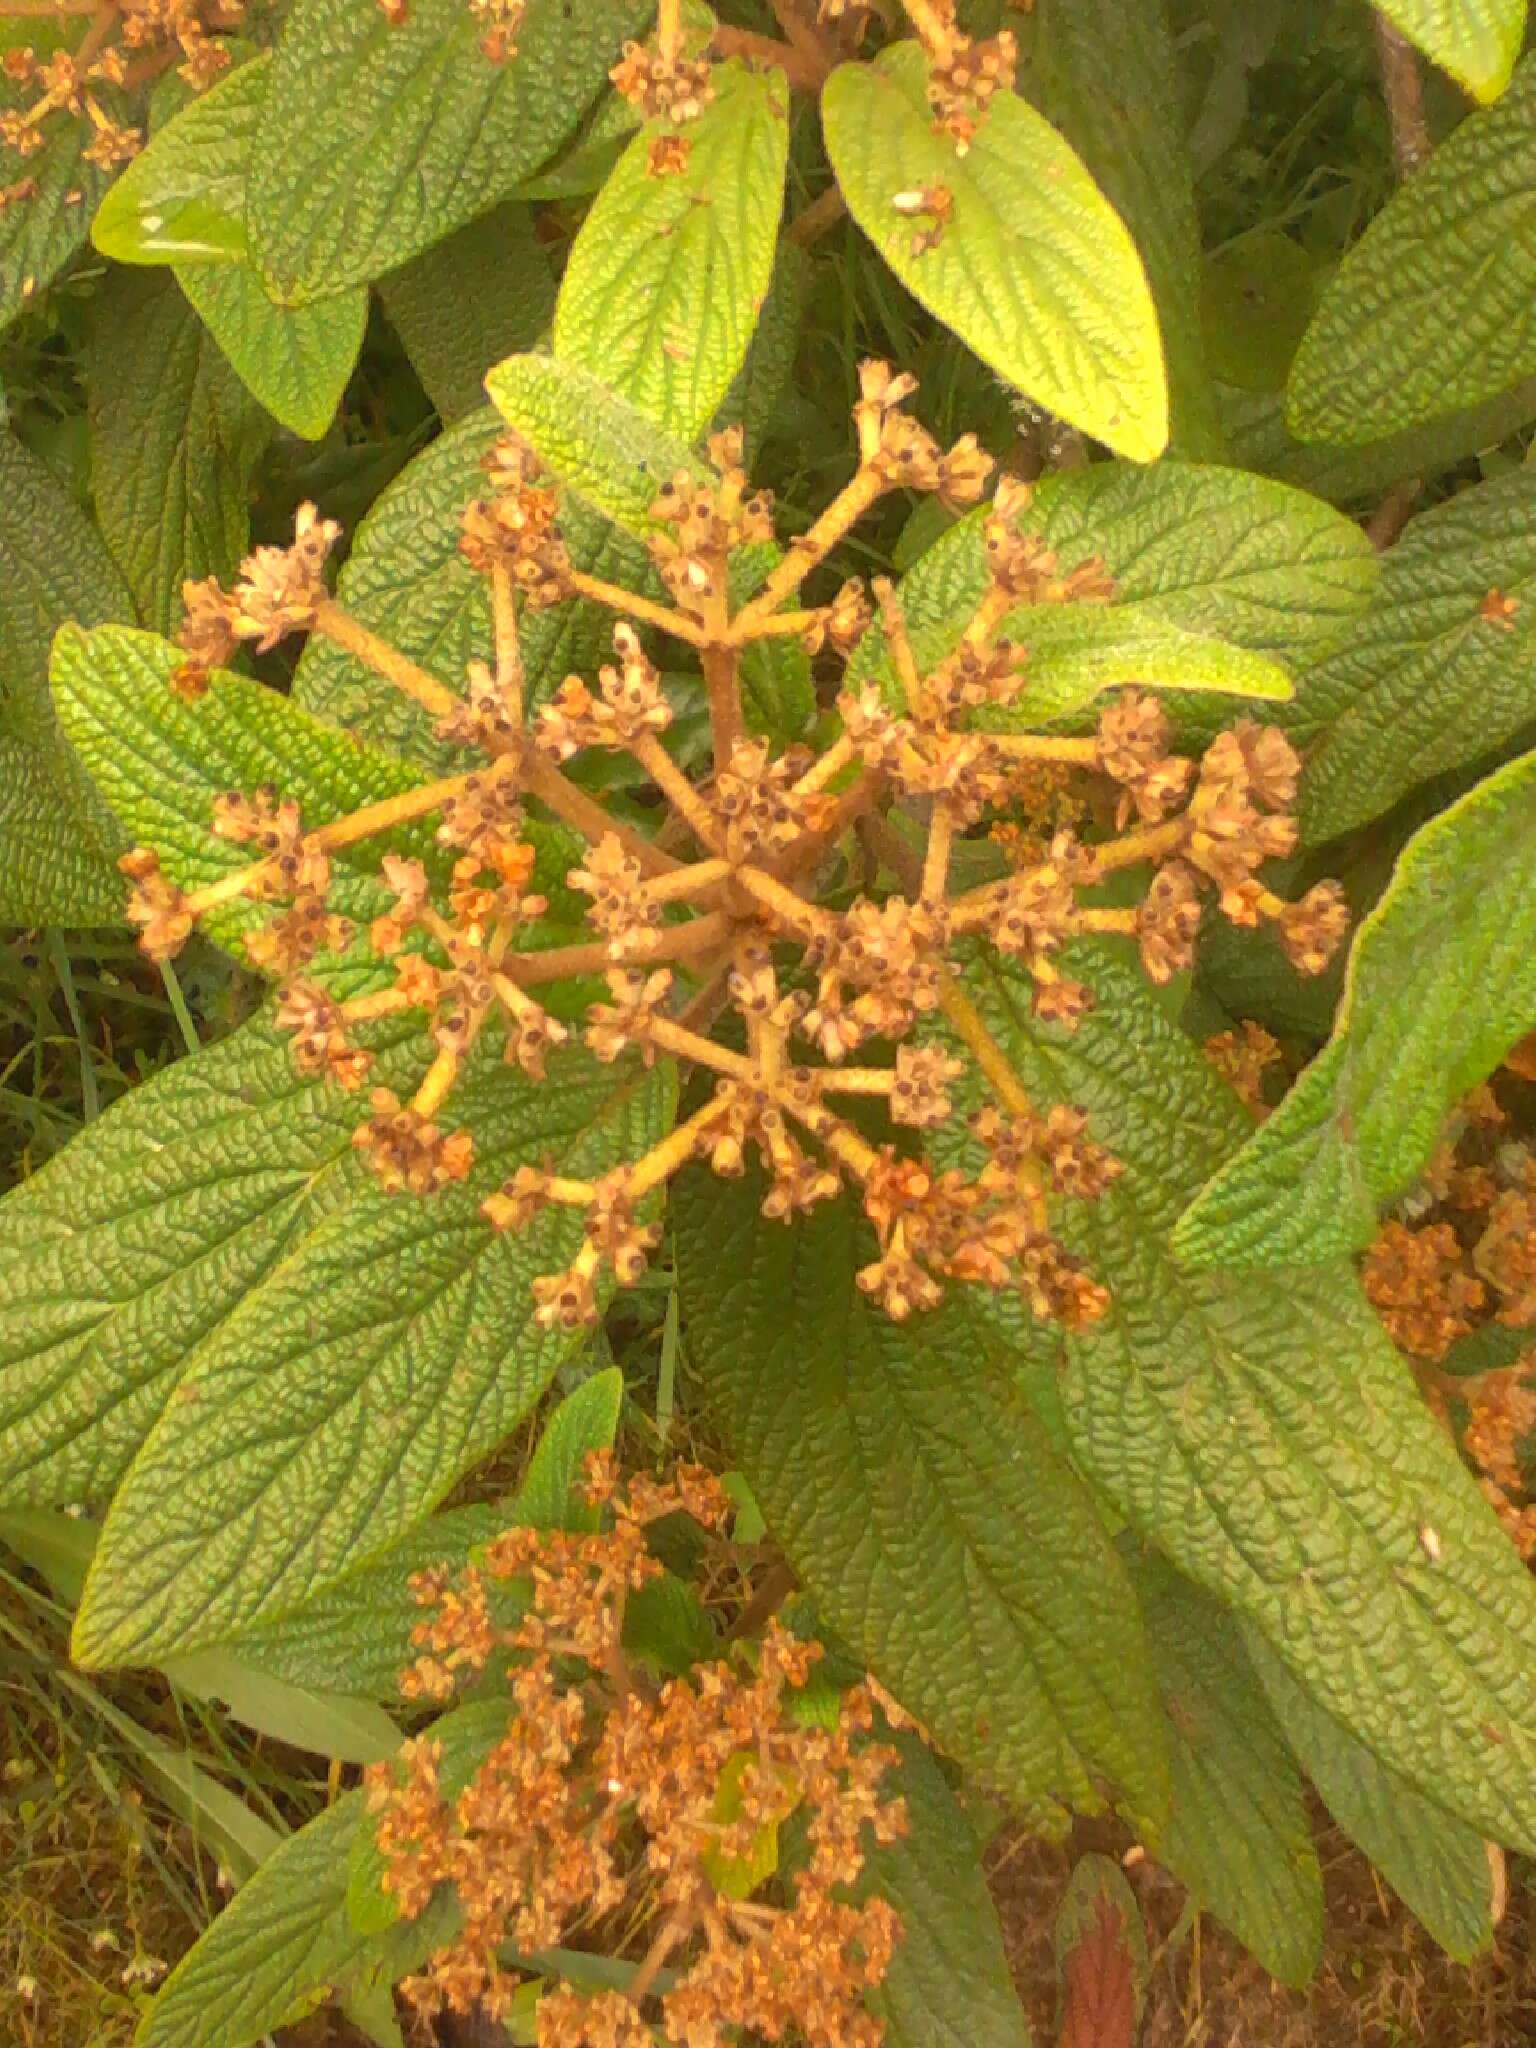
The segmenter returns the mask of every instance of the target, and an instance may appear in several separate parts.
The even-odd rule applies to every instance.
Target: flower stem
[[[573,568],[566,575],[563,586],[570,591],[630,619],[650,626],[700,649],[713,645],[712,636],[699,621],[680,611],[661,604]]]
[[[885,492],[886,482],[880,471],[868,466],[861,468],[807,531],[792,544],[754,598],[736,615],[732,630],[739,637],[756,621],[771,614],[796,591],[807,576]]]
[[[1015,1116],[1030,1116],[1034,1106],[1003,1050],[989,1030],[980,1012],[965,991],[946,973],[940,979],[940,1008],[968,1050],[1000,1101]]]
[[[370,630],[331,597],[320,597],[314,608],[314,630],[342,648],[438,718],[445,718],[461,707],[462,699],[419,665]]]

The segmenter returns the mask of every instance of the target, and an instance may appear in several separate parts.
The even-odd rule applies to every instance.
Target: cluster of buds
[[[1510,1136],[1508,1114],[1492,1086],[1482,1086],[1459,1104],[1451,1134],[1432,1160],[1419,1191],[1404,1206],[1407,1213],[1387,1222],[1368,1251],[1361,1271],[1366,1291],[1395,1342],[1419,1361],[1438,1365],[1455,1343],[1490,1321],[1514,1329],[1536,1329],[1536,1150]]]
[[[957,156],[968,153],[991,103],[999,94],[1013,91],[1018,59],[1017,39],[1006,29],[986,40],[977,40],[964,35],[958,27],[956,0],[903,0],[903,5],[929,57],[928,96],[937,131],[953,140]]]
[[[408,1102],[380,1089],[356,1142],[387,1188],[428,1192],[471,1171],[474,1141],[443,1115],[482,1030],[499,1029],[509,1061],[535,1081],[574,1028],[542,1007],[535,990],[580,976],[607,976],[608,998],[589,1008],[582,1039],[600,1062],[680,1060],[711,1076],[715,1092],[650,1151],[589,1180],[530,1160],[483,1202],[493,1227],[521,1232],[548,1208],[579,1211],[582,1233],[571,1265],[535,1283],[539,1321],[573,1328],[597,1318],[606,1275],[632,1284],[657,1238],[654,1199],[691,1162],[728,1176],[761,1169],[764,1214],[785,1221],[845,1192],[858,1200],[876,1241],[859,1283],[897,1319],[930,1307],[950,1283],[1014,1289],[1035,1314],[1081,1326],[1107,1301],[1051,1227],[1056,1202],[1097,1199],[1115,1172],[1071,1111],[1038,1112],[956,975],[957,945],[991,944],[1029,975],[1039,1018],[1072,1029],[1093,1004],[1092,989],[1063,969],[1067,944],[1087,934],[1130,939],[1156,981],[1191,963],[1205,899],[1242,926],[1267,920],[1303,971],[1317,972],[1344,931],[1343,901],[1328,883],[1293,905],[1266,888],[1261,864],[1291,849],[1298,760],[1281,734],[1244,721],[1192,760],[1176,754],[1158,701],[1127,689],[1083,737],[1018,731],[1026,654],[1006,633],[1020,608],[1106,602],[1114,588],[1099,560],[1064,565],[1030,526],[1028,489],[1005,478],[977,524],[986,589],[939,658],[920,664],[891,585],[844,583],[818,604],[801,595],[860,517],[895,490],[927,491],[960,508],[983,498],[992,464],[968,435],[946,450],[904,408],[914,381],[874,362],[862,367],[854,475],[744,603],[731,596],[733,556],[773,534],[773,504],[748,485],[736,432],[714,437],[711,465],[662,484],[649,550],[666,603],[605,582],[574,563],[560,535],[558,492],[515,440],[486,459],[487,490],[464,513],[462,554],[488,582],[494,641],[457,691],[381,640],[326,593],[322,569],[336,530],[304,507],[293,548],[257,550],[234,587],[191,585],[183,644],[196,675],[235,646],[306,630],[330,639],[413,699],[474,766],[313,828],[271,792],[221,798],[214,825],[260,857],[184,895],[144,850],[130,856],[134,917],[152,954],[167,958],[208,911],[277,900],[289,908],[245,941],[257,961],[286,977],[276,1012],[304,1069],[358,1089],[370,1071],[366,1026],[409,1011],[424,1019],[431,1065]],[[836,699],[842,730],[820,753],[774,745],[745,726],[742,658],[775,638],[857,668]],[[370,838],[435,819],[435,859],[384,855],[378,874],[394,901],[362,936],[393,982],[344,1001],[327,995],[325,961],[359,937],[325,908],[333,858]],[[614,661],[531,702],[519,637],[522,611],[575,598],[615,613]],[[589,906],[590,939],[539,947],[529,814],[554,814],[586,843],[565,881]],[[701,774],[683,768],[655,654],[668,641],[697,655],[709,709],[713,759]],[[1039,832],[997,882],[952,887],[956,843],[1009,817],[1019,791]],[[565,769],[595,751],[629,756],[652,789],[653,832],[608,809]],[[972,1171],[934,1169],[923,1147],[984,1084],[994,1104],[970,1126]],[[844,875],[856,840],[867,887],[819,900],[819,878]],[[1140,901],[1105,907],[1090,895],[1108,876],[1141,877]],[[861,1100],[882,1110],[888,1130],[871,1137],[849,1112]],[[927,832],[920,854],[897,825],[902,816]]]
[[[467,1680],[503,1673],[512,1706],[505,1734],[456,1793],[443,1787],[443,1745],[428,1731],[366,1778],[387,1888],[407,1918],[418,1917],[442,1886],[455,1892],[462,1927],[402,1989],[421,2014],[509,2011],[520,1980],[503,1959],[509,1945],[526,1956],[567,1942],[577,1928],[602,1951],[641,1949],[622,1992],[545,1991],[538,2008],[543,2048],[721,2048],[742,2029],[819,2048],[876,2048],[884,2033],[863,2000],[885,1977],[901,1926],[881,1897],[854,1903],[848,1892],[864,1872],[870,1842],[889,1844],[906,1831],[904,1806],[880,1789],[897,1755],[871,1738],[876,1701],[862,1686],[845,1693],[831,1727],[794,1711],[822,1650],[771,1622],[760,1639],[657,1686],[624,1652],[625,1605],[663,1570],[646,1543],[649,1524],[681,1512],[718,1531],[730,1512],[720,1484],[698,1467],[622,1485],[609,1453],[588,1459],[587,1499],[611,1512],[611,1527],[593,1535],[513,1529],[488,1545],[481,1565],[420,1575],[412,1588],[426,1615],[414,1634],[421,1655],[406,1676],[407,1696],[444,1702]],[[795,1815],[806,1845],[794,1858],[778,1854],[779,1828]],[[503,1621],[514,1587],[527,1591],[518,1619]]]
[[[617,92],[647,120],[662,119],[680,128],[698,119],[714,97],[712,66],[705,55],[691,54],[685,46],[682,0],[659,0],[656,30],[652,45],[626,42],[620,62],[611,70],[610,77]],[[686,161],[686,143],[682,137],[663,138],[663,152],[652,151],[652,169],[657,172],[680,168]],[[664,147],[672,142],[671,162]],[[677,144],[683,145],[679,162]]]
[[[216,37],[239,28],[244,18],[244,0],[122,0],[97,14],[74,51],[60,49],[40,57],[29,45],[9,49],[3,57],[3,74],[11,87],[36,93],[29,105],[12,105],[0,114],[0,143],[25,160],[44,148],[54,116],[85,124],[91,136],[82,153],[86,162],[110,171],[130,160],[143,147],[144,131],[120,117],[127,99],[173,66],[196,91],[208,88],[229,65],[228,48]],[[0,203],[14,203],[36,195],[37,180],[24,178],[6,187]],[[67,194],[69,203],[82,203],[82,192]]]

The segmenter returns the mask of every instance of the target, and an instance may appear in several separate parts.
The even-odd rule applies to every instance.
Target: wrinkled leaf
[[[1536,1717],[1528,1679],[1536,1644],[1536,1590],[1345,1267],[1279,1274],[1183,1273],[1167,1242],[1180,1211],[1252,1127],[1245,1111],[1110,943],[1067,953],[1098,992],[1099,1004],[1073,1037],[1031,1019],[1029,980],[991,955],[968,975],[972,996],[1036,1101],[1078,1103],[1127,1170],[1105,1198],[1062,1215],[1062,1232],[1113,1293],[1109,1318],[1066,1341],[1065,1415],[1074,1448],[1088,1475],[1189,1578],[1255,1621],[1310,1691],[1386,1761],[1472,1823],[1517,1846],[1536,1841]],[[1442,1541],[1432,1561],[1418,1534],[1431,1508]]]
[[[1133,1567],[1170,1727],[1173,1786],[1172,1819],[1155,1853],[1205,1907],[1242,1942],[1271,1976],[1296,1987],[1310,1980],[1322,1955],[1323,1879],[1307,1813],[1304,1782],[1287,1742],[1286,1724],[1272,1711],[1244,1649],[1236,1620],[1154,1555],[1144,1554]]]
[[[450,423],[485,406],[485,373],[509,353],[532,348],[549,326],[555,304],[555,282],[547,254],[534,233],[534,214],[526,205],[506,204],[471,222],[380,281],[380,297],[415,369],[443,421]]]
[[[60,735],[48,688],[48,656],[53,633],[68,618],[91,624],[131,616],[130,597],[96,530],[47,469],[8,433],[0,433],[0,923],[78,925],[119,922],[124,893],[113,860],[122,845],[121,831]]]
[[[1460,493],[1416,518],[1386,556],[1380,591],[1356,630],[1305,675],[1299,698],[1300,738],[1316,738],[1304,779],[1300,815],[1305,838],[1313,845],[1335,837],[1385,812],[1421,781],[1476,760],[1520,732],[1536,711],[1536,478],[1524,470]]]
[[[184,296],[170,279],[122,272],[107,279],[85,367],[91,414],[91,465],[96,509],[106,541],[129,583],[142,622],[167,632],[180,620],[183,580],[233,576],[249,540],[249,480],[271,433],[271,422],[243,386]]]
[[[1332,1039],[1271,1117],[1202,1192],[1178,1226],[1174,1247],[1194,1266],[1319,1264],[1364,1248],[1375,1234],[1379,1208],[1409,1187],[1433,1152],[1452,1108],[1536,1022],[1536,753],[1511,763],[1424,827],[1399,859],[1392,883],[1356,936]]]
[[[730,1185],[698,1173],[680,1185],[674,1203],[680,1285],[692,1350],[725,1442],[802,1581],[832,1625],[955,1758],[1036,1808],[1056,1798],[1091,1808],[1099,1804],[1094,1779],[1108,1776],[1134,1811],[1156,1817],[1165,1799],[1155,1710],[1129,1587],[1090,1504],[1011,1381],[1006,1361],[962,1300],[904,1326],[891,1322],[855,1287],[854,1268],[866,1262],[865,1238],[845,1203],[830,1204],[791,1229],[760,1218],[756,1184]]]
[[[998,95],[964,157],[935,128],[926,93],[928,65],[918,44],[902,42],[868,65],[847,65],[835,72],[822,97],[828,152],[853,217],[914,296],[1013,386],[1126,457],[1150,462],[1168,440],[1167,394],[1157,317],[1139,254],[1123,224],[1066,140],[1021,97]],[[930,219],[901,210],[896,198],[938,187],[952,194],[952,214],[930,247]]]
[[[788,89],[779,73],[755,73],[735,63],[716,69],[714,100],[682,134],[683,168],[656,173],[652,153],[678,134],[670,121],[649,122],[629,146],[589,211],[571,251],[556,307],[553,342],[558,356],[596,374],[651,418],[690,443],[709,422],[744,361],[771,277],[783,192],[788,139]]]
[[[1287,423],[1302,440],[1357,444],[1490,399],[1536,369],[1536,122],[1536,60],[1523,64],[1507,94],[1492,110],[1471,114],[1387,205],[1339,265],[1298,352],[1288,386]]]
[[[292,305],[379,277],[439,241],[504,198],[574,135],[622,47],[650,12],[645,0],[531,0],[517,38],[518,56],[500,67],[480,53],[481,24],[456,0],[413,0],[404,22],[390,23],[381,9],[347,0],[296,0],[282,28],[253,163],[247,215],[253,254],[273,295]]]

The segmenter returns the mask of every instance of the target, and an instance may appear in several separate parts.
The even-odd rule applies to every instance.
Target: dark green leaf
[[[41,290],[47,287],[84,247],[95,207],[112,182],[113,174],[87,161],[83,153],[93,134],[85,121],[57,112],[45,126],[44,148],[24,162],[23,176],[38,183],[35,194],[0,208],[0,330],[10,325]],[[36,96],[30,89],[14,86],[0,76],[0,108],[25,107]]]
[[[119,922],[124,892],[112,859],[123,843],[120,829],[79,767],[59,732],[48,688],[48,656],[53,633],[67,619],[93,624],[131,616],[130,596],[92,525],[45,467],[8,433],[0,433],[0,922],[77,925]]]
[[[123,272],[109,278],[100,295],[85,372],[91,407],[91,467],[96,508],[105,538],[128,581],[143,622],[165,632],[180,620],[182,581],[211,575],[232,577],[249,541],[248,489],[253,469],[271,435],[271,423],[241,383],[172,279]]]
[[[177,280],[245,387],[279,423],[305,439],[318,440],[331,425],[359,356],[368,316],[368,294],[361,288],[293,309],[278,306],[267,296],[253,270],[245,264],[178,265]]]
[[[1470,115],[1386,207],[1346,255],[1325,294],[1293,364],[1288,390],[1288,425],[1304,441],[1363,442],[1480,403],[1536,370],[1536,316],[1532,313],[1536,242],[1536,61],[1528,61],[1497,107]]]
[[[1320,1961],[1323,1930],[1322,1879],[1300,1771],[1248,1658],[1234,1617],[1160,1560],[1145,1553],[1133,1566],[1169,1723],[1173,1790],[1172,1819],[1155,1852],[1196,1897],[1249,1949],[1269,1974],[1294,1987],[1307,1983]]]
[[[1173,1261],[1168,1240],[1179,1212],[1252,1127],[1246,1113],[1128,964],[1106,943],[1077,960],[1100,1000],[1074,1037],[1032,1020],[1029,980],[991,957],[970,973],[972,995],[1035,1099],[1079,1104],[1127,1170],[1104,1200],[1063,1217],[1063,1232],[1113,1293],[1111,1316],[1068,1343],[1065,1410],[1074,1447],[1088,1474],[1185,1574],[1256,1622],[1312,1693],[1384,1759],[1471,1822],[1518,1845],[1536,1842],[1536,1711],[1528,1678],[1536,1645],[1536,1590],[1346,1268],[1269,1274],[1185,1274]],[[1431,1517],[1440,1542],[1426,1548],[1420,1532]]]
[[[554,310],[555,282],[547,254],[534,232],[533,212],[525,205],[506,204],[473,221],[380,281],[380,296],[415,370],[446,424],[484,407],[486,372],[509,353],[531,349],[547,329]]]
[[[498,67],[479,51],[480,25],[458,0],[413,0],[404,22],[391,23],[381,9],[347,0],[296,0],[282,28],[253,166],[248,216],[253,253],[270,291],[284,303],[296,304],[390,272],[506,197],[574,135],[622,49],[650,13],[647,0],[529,1],[514,60]]]
[[[1089,1502],[1012,1383],[1007,1360],[963,1300],[905,1326],[890,1322],[854,1285],[854,1267],[865,1262],[864,1236],[843,1202],[790,1229],[758,1216],[759,1185],[724,1185],[700,1173],[680,1184],[675,1204],[679,1274],[692,1351],[725,1440],[801,1579],[831,1624],[953,1756],[1036,1809],[1055,1799],[1095,1808],[1099,1777],[1112,1779],[1132,1811],[1156,1819],[1165,1799],[1155,1710],[1130,1589]]]
[[[1460,493],[1418,517],[1386,554],[1380,592],[1355,632],[1306,674],[1299,699],[1299,737],[1317,737],[1303,786],[1301,814],[1304,835],[1312,844],[1331,839],[1381,814],[1427,778],[1474,761],[1514,736],[1536,716],[1536,477],[1523,471]]]
[[[1249,1649],[1253,1664],[1290,1743],[1340,1827],[1371,1860],[1432,1935],[1456,1960],[1468,1963],[1492,1944],[1492,1885],[1487,1847],[1477,1831],[1445,1810],[1380,1761],[1312,1699],[1260,1636],[1249,1630]]]
[[[1375,1235],[1379,1207],[1408,1188],[1431,1155],[1455,1104],[1536,1022],[1536,753],[1511,763],[1424,827],[1400,857],[1391,885],[1356,937],[1332,1038],[1276,1111],[1202,1192],[1178,1226],[1174,1245],[1185,1262],[1199,1266],[1321,1264],[1363,1248]]]

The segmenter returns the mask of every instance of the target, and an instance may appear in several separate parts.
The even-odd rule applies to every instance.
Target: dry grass
[[[1186,1899],[1182,1887],[1149,1861],[1130,1873],[1147,1928],[1152,1974],[1140,2048],[1531,2048],[1536,2042],[1536,1967],[1532,1921],[1536,1900],[1516,1874],[1509,1908],[1493,1953],[1468,1969],[1447,1959],[1337,1830],[1325,1824],[1320,1833],[1327,1905],[1324,1962],[1313,1985],[1301,1993],[1277,1984],[1207,1916],[1188,1932],[1179,1926]],[[1011,1966],[1041,2047],[1055,2038],[1054,1922],[1074,1861],[1081,1850],[1123,1848],[1101,1828],[1083,1826],[1069,1845],[1057,1846],[1018,1836],[1001,1837],[989,1854],[989,1874],[1004,1926]]]

